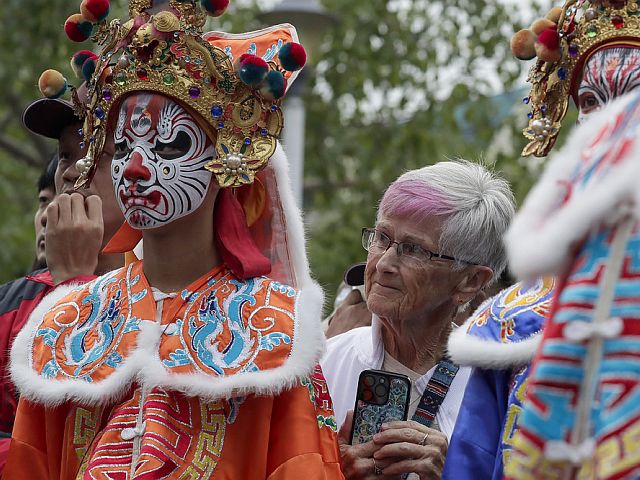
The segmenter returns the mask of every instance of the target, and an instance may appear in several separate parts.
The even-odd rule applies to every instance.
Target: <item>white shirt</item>
[[[371,327],[361,327],[329,339],[327,345],[327,351],[321,363],[332,400],[338,426],[343,425],[347,411],[354,409],[359,374],[366,369],[381,369],[384,361],[384,347],[381,334],[381,326],[379,320],[374,314]],[[436,417],[439,428],[450,441],[464,393],[471,371],[470,367],[461,367],[453,381]],[[415,385],[422,394],[436,367],[435,366],[416,381]]]

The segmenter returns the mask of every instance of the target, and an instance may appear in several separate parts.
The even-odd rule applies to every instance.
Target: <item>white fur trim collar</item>
[[[312,289],[300,292],[295,307],[294,331],[290,356],[279,366],[266,370],[246,372],[234,375],[215,377],[205,373],[183,374],[173,373],[163,365],[158,350],[164,327],[153,321],[141,319],[135,347],[109,376],[93,383],[77,378],[62,379],[56,378],[47,378],[33,368],[33,341],[42,325],[42,319],[49,310],[78,287],[61,286],[45,297],[31,315],[27,323],[15,339],[11,352],[11,376],[21,395],[32,401],[49,405],[56,405],[68,400],[92,404],[109,402],[124,394],[133,382],[150,388],[157,387],[183,392],[188,395],[209,398],[229,398],[251,394],[274,395],[297,384],[304,377],[310,375],[321,357],[324,341],[313,338],[313,329],[305,328],[312,318],[301,313],[306,310],[307,315],[319,314],[321,293]],[[313,311],[313,304],[318,305],[318,312]]]
[[[453,362],[461,366],[480,367],[478,368],[504,370],[528,364],[532,361],[542,338],[542,332],[537,333],[524,340],[518,342],[502,343],[475,337],[467,333],[473,321],[473,315],[461,326],[456,328],[450,335],[448,342],[448,353]]]

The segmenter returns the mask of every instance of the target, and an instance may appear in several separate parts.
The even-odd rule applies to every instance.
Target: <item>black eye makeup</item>
[[[158,140],[154,149],[155,153],[164,160],[174,160],[184,156],[190,149],[192,144],[190,136],[185,131],[179,131],[174,140],[168,143],[164,143]]]

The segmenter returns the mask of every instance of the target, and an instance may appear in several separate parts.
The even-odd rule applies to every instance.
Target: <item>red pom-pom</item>
[[[206,11],[208,15],[215,17],[222,15],[227,9],[229,4],[229,0],[201,0],[201,4],[202,8]]]
[[[86,83],[90,81],[96,69],[97,65],[97,56],[93,56],[95,57],[90,57],[86,59],[82,66],[82,77]]]
[[[278,56],[281,65],[285,70],[292,71],[296,71],[300,69],[305,65],[307,57],[304,47],[298,43],[292,42],[283,45],[280,49]]]
[[[234,64],[234,68],[236,72],[237,73],[246,59],[252,56],[251,54],[245,53],[244,53],[237,58]]]
[[[103,20],[107,17],[109,13],[110,5],[109,0],[83,0],[80,6],[80,10],[83,17],[87,20],[93,23],[97,23]]]
[[[94,26],[80,14],[74,14],[69,17],[65,23],[64,29],[69,39],[76,42],[82,42],[90,38]]]
[[[560,38],[555,28],[547,28],[540,33],[537,38],[537,42],[541,44],[545,47],[550,50],[558,50],[560,43],[559,44]]]

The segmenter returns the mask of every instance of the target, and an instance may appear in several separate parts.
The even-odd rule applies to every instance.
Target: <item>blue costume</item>
[[[463,326],[452,333],[449,342],[449,353],[453,361],[462,366],[473,366],[474,370],[469,381],[450,444],[442,479],[448,480],[502,480],[504,464],[508,462],[512,446],[512,439],[516,429],[529,373],[529,368],[539,342],[544,319],[550,308],[554,292],[554,281],[550,278],[539,280],[531,284],[517,283],[482,304]]]

